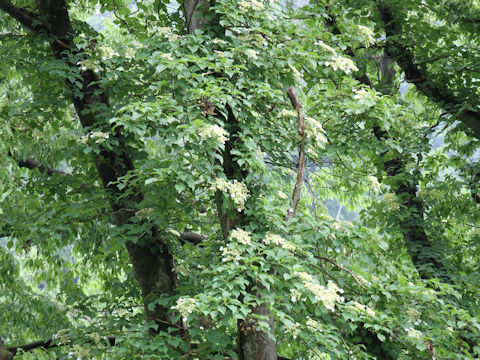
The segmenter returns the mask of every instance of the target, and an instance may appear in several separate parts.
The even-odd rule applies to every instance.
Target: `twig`
[[[301,108],[302,106],[293,86],[286,89],[286,91],[289,98],[291,102],[293,107],[296,109],[298,118],[298,131],[301,138],[300,146],[299,151],[299,159],[298,164],[297,177],[295,187],[292,196],[292,206],[289,210],[287,215],[288,219],[293,218],[299,201],[304,178],[305,162],[305,151],[304,151],[306,139],[305,136],[305,128],[301,112]]]
[[[328,262],[342,270],[348,273],[354,280],[357,284],[365,290],[367,290],[367,289],[356,277],[350,270],[342,266],[327,258],[323,257],[319,257],[317,258]]]

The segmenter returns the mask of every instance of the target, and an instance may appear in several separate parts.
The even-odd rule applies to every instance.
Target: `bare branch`
[[[304,179],[305,163],[305,144],[306,140],[305,133],[305,127],[302,116],[301,111],[302,105],[292,85],[286,91],[289,98],[291,102],[293,107],[296,109],[298,118],[298,131],[301,137],[299,152],[298,168],[297,173],[297,177],[295,187],[292,196],[292,206],[289,210],[287,215],[288,219],[292,219],[295,213],[298,203],[300,199],[301,191]]]
[[[323,257],[319,257],[317,258],[328,262],[342,270],[348,273],[354,280],[359,286],[365,290],[367,289],[357,278],[352,272],[352,271],[342,266],[327,258]]]

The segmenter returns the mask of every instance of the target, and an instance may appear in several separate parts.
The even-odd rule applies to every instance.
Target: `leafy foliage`
[[[56,41],[47,33],[35,34],[23,28],[6,13],[0,12],[0,74],[0,151],[5,155],[0,161],[0,338],[9,346],[50,339],[54,347],[16,353],[18,359],[82,358],[117,359],[237,358],[237,332],[256,329],[276,340],[278,355],[294,359],[472,359],[480,356],[478,209],[478,124],[461,116],[478,113],[477,35],[474,11],[468,17],[459,11],[466,1],[375,1],[279,2],[217,0],[205,15],[209,26],[187,33],[182,5],[160,0],[135,3],[104,0],[69,3],[68,9],[76,36],[62,58],[51,56],[50,44]],[[146,294],[132,259],[131,245],[144,246],[156,234],[175,261],[176,282],[173,288],[162,292],[160,284]],[[284,90],[293,85],[300,97],[306,132],[307,163],[301,200],[293,219],[288,220],[301,140],[297,111],[293,111]],[[97,172],[107,152],[119,157],[128,154],[136,166],[106,185]],[[395,57],[394,47],[406,49],[427,79],[409,79],[404,56]],[[158,331],[159,322],[144,315],[159,308],[169,309],[168,331]],[[233,225],[225,237],[217,214],[248,219]],[[109,99],[87,105],[80,114],[71,104],[91,95]],[[383,20],[387,8],[402,31],[393,35]],[[357,214],[353,222],[345,220],[330,198]],[[196,245],[184,240],[187,231],[202,235]],[[80,116],[91,116],[95,121],[82,127]],[[15,6],[36,9],[32,2],[18,2]],[[85,73],[96,79],[85,87]]]

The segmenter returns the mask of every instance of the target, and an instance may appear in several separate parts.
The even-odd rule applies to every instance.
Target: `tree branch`
[[[301,141],[299,151],[299,159],[298,164],[297,177],[295,187],[292,196],[292,206],[289,210],[287,216],[289,220],[294,216],[298,203],[300,199],[301,191],[304,179],[305,163],[305,144],[306,140],[305,135],[305,127],[302,116],[301,111],[302,106],[293,86],[290,86],[286,91],[289,98],[293,107],[296,109],[298,118],[298,132],[301,137]]]
[[[25,160],[19,160],[15,158],[11,152],[9,152],[9,156],[17,162],[18,166],[23,168],[27,168],[31,170],[37,169],[40,171],[45,173],[50,176],[57,174],[65,175],[69,175],[69,174],[63,171],[55,169],[53,169],[47,166],[42,165],[40,162],[32,158],[27,157]]]
[[[29,29],[33,31],[38,32],[42,28],[39,22],[39,15],[23,8],[18,8],[13,5],[10,1],[6,0],[0,0],[0,10],[2,10],[11,16],[24,26]]]
[[[378,11],[383,22],[386,36],[386,53],[394,59],[402,69],[405,75],[405,81],[413,83],[419,91],[429,98],[443,105],[444,108],[453,114],[465,125],[472,130],[476,138],[480,138],[480,113],[470,110],[463,109],[469,102],[463,101],[455,96],[453,92],[441,87],[430,78],[426,70],[422,68],[419,64],[415,63],[414,57],[410,49],[396,40],[395,40],[402,32],[401,26],[395,18],[391,9],[384,3],[381,4],[377,6]]]
[[[2,343],[0,339],[0,360],[7,360],[12,359],[16,354],[19,350],[26,352],[34,350],[38,348],[48,349],[53,348],[60,347],[68,344],[62,343],[56,343],[51,339],[47,339],[49,340],[35,342],[19,346],[15,346],[4,348],[7,352],[7,354],[11,354],[11,357],[2,358],[1,355],[2,347]],[[116,337],[107,337],[108,342],[110,346],[116,346]],[[94,340],[87,340],[86,343],[90,343]]]

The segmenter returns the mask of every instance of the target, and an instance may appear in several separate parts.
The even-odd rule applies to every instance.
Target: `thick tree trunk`
[[[67,7],[65,0],[36,0],[38,14],[15,7],[6,0],[0,0],[0,8],[16,19],[25,26],[34,32],[45,31],[54,38],[51,45],[54,56],[58,59],[64,60],[74,74],[80,74],[82,86],[79,90],[74,83],[68,82],[72,95],[73,104],[84,128],[92,127],[101,128],[106,132],[112,132],[104,112],[109,106],[108,97],[98,84],[92,84],[99,80],[92,70],[82,71],[77,63],[72,63],[67,55],[83,56],[80,52],[75,50],[73,40],[75,33],[71,25]],[[158,294],[171,291],[176,281],[173,259],[165,243],[152,225],[149,232],[139,237],[138,242],[127,242],[126,246],[131,259],[135,275],[143,295],[146,318],[157,322],[159,330],[167,331],[169,320],[167,314],[168,308],[157,306],[151,309],[148,305]],[[126,175],[133,172],[135,168],[129,154],[129,149],[118,126],[114,133],[114,137],[118,144],[115,149],[111,150],[103,147],[95,160],[95,164],[105,188],[109,194],[112,206],[115,212],[115,222],[121,226],[130,223],[136,211],[143,199],[143,195],[140,190],[131,187],[120,190],[113,184]],[[123,196],[126,191],[130,192],[128,196]]]
[[[438,259],[438,254],[433,243],[428,237],[426,231],[426,223],[424,217],[425,210],[422,202],[416,195],[418,191],[417,185],[413,179],[400,179],[401,174],[406,174],[405,167],[405,161],[401,158],[395,158],[383,164],[383,169],[389,177],[389,181],[393,191],[402,202],[404,206],[409,213],[405,220],[401,221],[398,225],[403,235],[405,245],[415,267],[422,278],[429,278],[437,276],[439,272],[445,272],[445,267]],[[386,95],[392,95],[396,90],[393,83],[395,74],[391,52],[386,50],[380,62],[381,76],[377,90]],[[375,126],[372,131],[379,142],[383,142],[388,139],[389,134],[378,126]],[[338,27],[334,16],[331,14],[326,24],[334,34],[341,34]],[[365,73],[356,77],[358,81],[371,88],[374,89],[374,85]],[[355,57],[354,51],[349,47],[346,51],[350,56]],[[399,180],[395,180],[398,176]]]
[[[248,319],[239,320],[237,325],[238,339],[237,350],[240,360],[277,360],[276,345],[275,341],[264,331],[260,331],[256,329],[256,322]],[[208,0],[184,0],[184,11],[188,33],[192,33],[196,30],[212,31],[218,36],[222,36],[223,31],[211,9]],[[246,178],[247,173],[234,159],[232,152],[239,143],[238,135],[240,130],[239,124],[233,114],[230,108],[228,112],[227,130],[230,134],[230,138],[225,144],[225,149],[222,154],[223,160],[222,164],[224,172],[228,179],[241,181]],[[242,227],[248,224],[248,219],[243,212],[239,212],[234,216],[232,216],[222,210],[222,195],[217,192],[216,199],[217,211],[224,239],[227,241],[231,229],[238,226]],[[263,306],[258,306],[252,309],[252,313],[266,316],[268,316],[272,335],[274,332],[273,317],[269,315],[269,311],[267,307]]]

